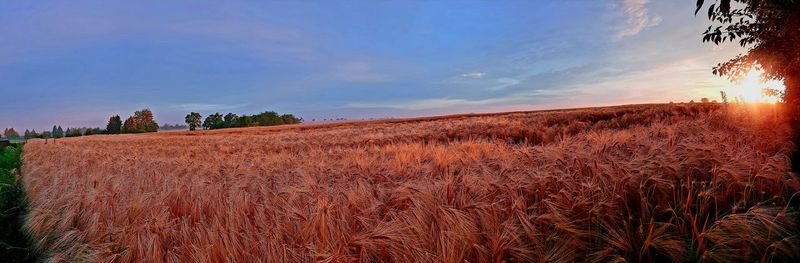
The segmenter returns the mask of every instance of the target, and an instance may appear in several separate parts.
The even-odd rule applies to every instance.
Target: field
[[[790,200],[800,187],[794,174],[789,173],[787,132],[778,106],[738,107],[715,104],[670,104],[425,118],[416,119],[133,135],[108,135],[61,139],[55,144],[33,139],[24,146],[23,177],[32,210],[25,223],[39,250],[52,261],[125,262],[445,262],[744,261],[797,259],[798,247],[795,204]]]

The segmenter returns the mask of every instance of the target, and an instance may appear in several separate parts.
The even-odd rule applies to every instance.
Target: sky
[[[359,119],[523,110],[698,100],[703,97],[714,99],[731,83],[710,73],[713,66],[743,51],[736,44],[719,46],[701,43],[701,32],[710,24],[703,15],[694,16],[694,0],[524,1],[329,1],[1,1],[0,11],[0,127],[44,130],[57,124],[66,127],[104,127],[110,115],[127,117],[140,108],[151,108],[158,123],[182,123],[187,112],[252,114],[268,110],[295,114],[307,120],[331,118]]]

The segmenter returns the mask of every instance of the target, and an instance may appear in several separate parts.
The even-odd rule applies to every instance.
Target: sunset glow
[[[553,1],[375,0],[159,1],[0,1],[0,186],[0,263],[57,262],[169,263],[174,262],[674,262],[800,262],[800,73],[800,0],[655,0]]]
[[[753,69],[737,83],[735,83],[728,91],[729,100],[736,98],[748,103],[777,103],[779,99],[778,97],[766,95],[763,91],[766,88],[776,89],[780,91],[786,90],[782,81],[771,80],[764,82],[761,77],[761,70]]]

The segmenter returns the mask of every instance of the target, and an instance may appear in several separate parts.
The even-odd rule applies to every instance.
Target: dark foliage
[[[238,115],[233,113],[229,113],[224,116],[218,112],[214,114],[207,116],[203,122],[202,127],[205,129],[213,129],[232,128],[243,127],[266,126],[270,126],[288,124],[297,124],[302,122],[302,118],[298,118],[292,114],[286,114],[280,115],[273,111],[267,111],[253,115]],[[188,119],[193,113],[187,116],[187,122],[188,124]]]
[[[152,111],[148,109],[144,109],[139,111],[134,112],[134,115],[125,120],[122,127],[122,131],[126,133],[136,133],[157,132],[159,127],[154,118]]]
[[[109,134],[117,134],[121,133],[123,124],[121,119],[119,115],[115,115],[111,117],[110,118],[106,128],[106,132]]]
[[[185,121],[188,126],[189,130],[193,131],[195,130],[199,127],[201,127],[201,121],[202,117],[199,113],[195,112],[190,112],[192,113],[187,114],[185,118]]]
[[[0,146],[0,258],[4,262],[36,262],[35,254],[28,247],[28,242],[26,236],[22,231],[23,220],[23,216],[26,212],[27,208],[25,193],[19,179],[19,170],[22,164],[21,159],[21,147],[13,145],[6,147]]]

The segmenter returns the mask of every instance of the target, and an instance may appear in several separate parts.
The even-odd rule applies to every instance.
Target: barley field
[[[672,261],[682,262],[775,261],[798,259],[798,234],[795,195],[800,186],[794,174],[789,173],[787,130],[779,105],[754,107],[714,104],[662,104],[547,111],[437,117],[412,119],[132,135],[107,135],[62,139],[54,143],[35,140],[25,144],[23,176],[31,208],[25,227],[38,249],[51,262],[617,262]]]

